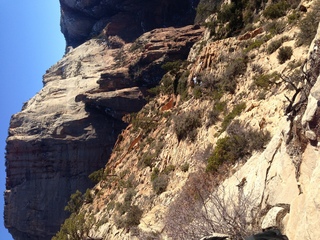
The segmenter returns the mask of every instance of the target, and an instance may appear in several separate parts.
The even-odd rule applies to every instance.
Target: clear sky
[[[48,68],[59,60],[63,56],[65,44],[64,38],[60,31],[60,9],[58,0],[18,0],[14,1],[10,0],[0,0],[0,81],[1,85],[0,90],[0,186],[0,192],[4,192],[5,188],[5,144],[11,115],[20,111],[23,103],[27,101],[41,89],[42,85],[42,76]],[[3,194],[0,194],[0,240],[13,240],[4,227],[3,218],[3,207],[4,205]]]

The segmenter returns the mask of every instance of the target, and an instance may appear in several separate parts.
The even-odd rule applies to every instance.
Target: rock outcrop
[[[65,55],[63,59],[49,69],[43,78],[44,88],[24,105],[22,111],[12,116],[6,150],[7,191],[5,193],[5,224],[16,240],[41,239],[50,239],[57,231],[68,214],[63,210],[71,194],[77,190],[84,191],[93,185],[87,177],[90,173],[105,166],[119,133],[126,125],[122,118],[127,114],[139,111],[146,102],[146,89],[158,83],[165,71],[160,67],[164,62],[186,57],[191,46],[201,36],[203,29],[191,25],[180,29],[171,28],[167,29],[155,30],[142,36],[137,42],[143,42],[137,49],[135,43],[125,45],[121,48],[110,48],[106,39],[95,39],[88,41]]]
[[[173,26],[174,27],[181,27],[186,25],[193,24],[195,13],[195,9],[199,1],[197,0],[178,0],[174,1],[162,0],[147,1],[133,0],[98,0],[92,1],[80,0],[60,0],[61,8],[61,29],[66,38],[67,46],[71,46],[76,47],[89,39],[93,36],[99,35],[104,28],[108,25],[107,30],[107,35],[117,35],[126,41],[131,41],[138,37],[144,33],[153,29]]]

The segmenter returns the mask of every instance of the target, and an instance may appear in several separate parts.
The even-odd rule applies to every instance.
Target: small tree
[[[75,193],[70,196],[70,200],[69,200],[67,205],[64,209],[65,211],[69,211],[71,213],[78,213],[83,203],[83,198],[82,194],[78,189]]]
[[[79,214],[77,214],[73,213],[69,218],[65,220],[65,222],[61,225],[61,229],[60,230],[52,239],[53,240],[82,240],[89,236],[89,233],[94,224],[94,218],[90,215],[87,219],[83,213]]]

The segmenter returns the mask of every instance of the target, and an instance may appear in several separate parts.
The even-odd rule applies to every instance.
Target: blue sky
[[[0,12],[0,81],[1,85],[0,90],[0,163],[0,192],[4,192],[5,188],[5,161],[4,157],[5,153],[5,144],[11,115],[21,110],[22,104],[28,100],[38,92],[42,86],[42,76],[48,68],[59,60],[62,56],[64,52],[65,42],[60,30],[59,22],[60,16],[59,0],[19,0],[15,1],[9,0],[0,0],[1,5]],[[3,209],[4,201],[1,193],[0,198],[0,240],[12,240],[12,237],[4,227],[3,218]]]

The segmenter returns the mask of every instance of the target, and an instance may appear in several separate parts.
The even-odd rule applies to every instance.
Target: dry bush
[[[242,187],[238,187],[238,192],[229,193],[224,187],[215,187],[216,182],[213,178],[214,176],[201,171],[191,175],[180,194],[170,207],[166,219],[166,225],[165,229],[169,237],[173,239],[199,239],[214,233],[223,233],[228,235],[233,239],[241,239],[250,235],[258,229],[258,213],[253,207],[256,200],[252,198],[252,194],[245,194]]]

